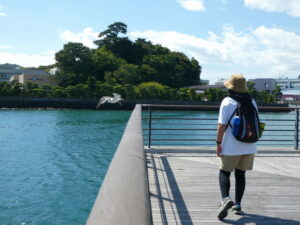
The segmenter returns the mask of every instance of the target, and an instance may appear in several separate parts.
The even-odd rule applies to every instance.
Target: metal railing
[[[174,145],[179,146],[211,146],[215,145],[217,122],[217,113],[204,115],[205,113],[200,114],[199,112],[183,111],[181,109],[196,109],[196,106],[174,106],[168,106],[168,109],[176,109],[179,111],[164,111],[152,110],[157,108],[164,109],[165,107],[160,108],[159,106],[151,107],[151,105],[144,106],[144,108],[149,111],[143,116],[144,124],[143,130],[144,132],[144,144],[150,148],[153,146],[170,146]],[[299,109],[295,108],[287,108],[281,109],[279,107],[263,107],[268,111],[272,111],[273,108],[276,111],[284,111],[284,113],[277,113],[278,116],[270,114],[264,114],[259,117],[266,122],[266,127],[264,131],[263,136],[258,142],[258,146],[283,147],[298,149],[299,147]]]

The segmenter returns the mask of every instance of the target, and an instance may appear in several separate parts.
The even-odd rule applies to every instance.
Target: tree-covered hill
[[[68,43],[64,45],[63,49],[56,53],[55,58],[60,72],[58,76],[62,86],[74,85],[87,82],[88,78],[92,76],[95,80],[111,84],[117,84],[124,85],[126,84],[137,85],[144,82],[154,81],[172,88],[182,87],[197,84],[200,82],[201,67],[196,59],[193,58],[189,59],[184,53],[178,52],[174,52],[167,48],[157,44],[154,44],[144,39],[139,39],[132,41],[126,36],[127,30],[127,25],[121,22],[117,22],[108,26],[108,28],[99,34],[99,39],[94,42],[98,47],[95,49],[91,49],[80,43]]]

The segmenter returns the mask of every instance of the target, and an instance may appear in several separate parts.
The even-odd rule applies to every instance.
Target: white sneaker
[[[228,214],[228,210],[231,209],[234,204],[234,203],[231,199],[230,197],[226,197],[220,204],[219,208],[218,217],[221,220],[225,218]]]

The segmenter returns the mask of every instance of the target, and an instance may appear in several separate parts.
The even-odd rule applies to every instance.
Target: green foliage
[[[125,94],[126,98],[131,99],[132,99],[136,98],[136,94],[134,86],[130,84],[126,84],[124,85],[125,89]]]
[[[115,56],[109,51],[103,48],[102,48],[95,51],[92,58],[94,67],[94,77],[95,77],[97,81],[104,81],[104,77],[105,73],[108,73],[117,70],[121,65],[126,63],[124,60]]]
[[[64,88],[59,86],[54,86],[52,90],[53,90],[50,94],[49,98],[50,97],[57,98],[63,98],[67,97],[67,94]]]
[[[280,86],[276,85],[276,88],[272,91],[272,95],[274,95],[276,100],[279,101],[280,100],[282,95],[281,88]]]
[[[83,98],[94,97],[89,95],[91,94],[87,84],[81,84],[83,83],[73,86],[69,86],[65,88],[65,92],[67,97],[72,98]]]
[[[35,97],[47,97],[47,91],[42,88],[33,88],[30,92],[30,96]]]
[[[0,82],[0,96],[10,96],[11,94],[11,85],[9,83],[2,81],[4,82]]]
[[[89,76],[87,81],[87,85],[88,95],[90,97],[95,97],[96,84],[96,80],[95,77],[91,76]]]
[[[205,91],[203,96],[209,101],[222,101],[227,95],[228,97],[228,91],[227,91],[220,89],[214,88],[210,88],[206,90]]]
[[[65,97],[72,98],[99,98],[106,95],[111,96],[113,92],[118,93],[127,98],[162,99],[177,100],[175,99],[194,100],[196,96],[194,91],[183,87],[199,83],[200,79],[201,67],[195,58],[190,59],[182,53],[178,52],[172,52],[167,48],[160,45],[154,44],[144,39],[139,39],[132,41],[126,36],[127,30],[127,25],[121,22],[117,22],[108,26],[107,29],[99,33],[99,40],[94,41],[98,48],[96,49],[91,49],[80,43],[76,43],[70,42],[64,45],[62,50],[58,51],[55,55],[56,63],[48,66],[40,66],[39,68],[47,71],[56,66],[59,68],[57,78],[60,82],[59,86],[52,87],[48,85],[39,87],[35,84],[29,82],[24,85],[16,84],[12,85],[5,83],[0,83],[0,92],[1,96],[25,96],[46,97],[61,98]]]
[[[111,96],[113,92],[113,86],[110,84],[99,82],[97,82],[96,85],[95,95],[98,99],[99,98],[103,96]]]
[[[86,82],[88,75],[92,74],[93,70],[92,61],[92,51],[87,47],[80,43],[74,43],[70,42],[64,45],[63,49],[55,54],[55,58],[57,62],[57,66],[58,66],[60,70],[57,76],[63,86],[72,85]]]
[[[86,83],[89,76],[93,76],[98,81],[104,81],[111,84],[132,84],[136,85],[145,82],[154,81],[173,88],[183,87],[199,83],[200,79],[201,67],[195,58],[190,59],[182,53],[178,52],[172,52],[167,48],[160,45],[155,45],[150,42],[143,39],[138,39],[134,42],[127,37],[119,37],[119,34],[127,34],[127,25],[121,22],[117,22],[108,26],[108,28],[99,34],[99,40],[94,41],[98,45],[98,49],[92,50],[79,43],[69,43],[65,45],[62,50],[56,53],[55,57],[57,62],[56,65],[59,69],[57,76],[60,81],[60,85],[65,87],[71,85],[75,85],[81,83]]]
[[[137,96],[137,97],[143,99],[158,99],[163,98],[164,94],[164,90],[166,87],[156,82],[147,82],[139,84],[136,88]]]
[[[164,90],[164,94],[163,99],[168,100],[179,100],[178,97],[178,90],[175,88],[165,87]]]
[[[17,82],[17,83],[12,84],[10,92],[11,97],[12,96],[23,96],[24,94],[24,85]]]
[[[50,85],[46,84],[45,83],[42,87],[46,92],[49,92],[53,89],[52,88]]]
[[[161,83],[170,87],[177,87],[188,86],[194,84],[198,84],[200,81],[200,66],[193,61],[193,65],[191,62],[183,53],[173,52],[168,54],[158,55],[146,55],[144,58],[143,63],[148,65],[150,70],[152,67],[152,73],[148,74],[148,78],[144,75],[147,79]]]
[[[179,88],[177,93],[179,100],[191,100],[190,97],[190,92],[191,94],[190,90],[192,89],[184,88]]]
[[[113,88],[113,93],[117,93],[119,94],[124,98],[126,98],[127,97],[126,92],[125,86],[123,85],[116,84],[118,85],[114,85]]]
[[[116,70],[112,72],[107,72],[105,75],[105,80],[107,83],[116,84],[137,84],[141,82],[142,80],[138,71],[138,66],[131,64],[123,64]]]
[[[116,22],[108,26],[108,29],[104,30],[106,31],[100,32],[99,36],[100,38],[105,37],[117,37],[119,33],[121,33],[126,34],[127,32],[127,25],[121,22]]]
[[[37,88],[38,88],[38,85],[35,83],[33,83],[29,81],[25,83],[25,87],[26,91],[30,92],[32,89]]]
[[[257,99],[258,95],[258,91],[256,90],[254,86],[255,86],[255,82],[251,81],[248,81],[247,83],[248,91],[251,97],[255,99]]]

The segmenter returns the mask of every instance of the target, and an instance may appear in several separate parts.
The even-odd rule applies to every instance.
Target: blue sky
[[[90,47],[94,47],[92,41],[96,39],[98,33],[114,22],[119,21],[128,24],[128,35],[132,40],[141,37],[170,48],[171,50],[183,52],[190,57],[195,57],[203,68],[201,79],[209,79],[212,83],[222,78],[227,78],[233,73],[242,73],[248,78],[271,77],[297,77],[300,73],[300,0],[158,0],[87,0],[83,1],[77,0],[45,0],[41,1],[35,0],[20,1],[12,0],[0,0],[0,63],[15,63],[25,66],[36,66],[54,63],[54,54],[70,41],[81,42]]]

